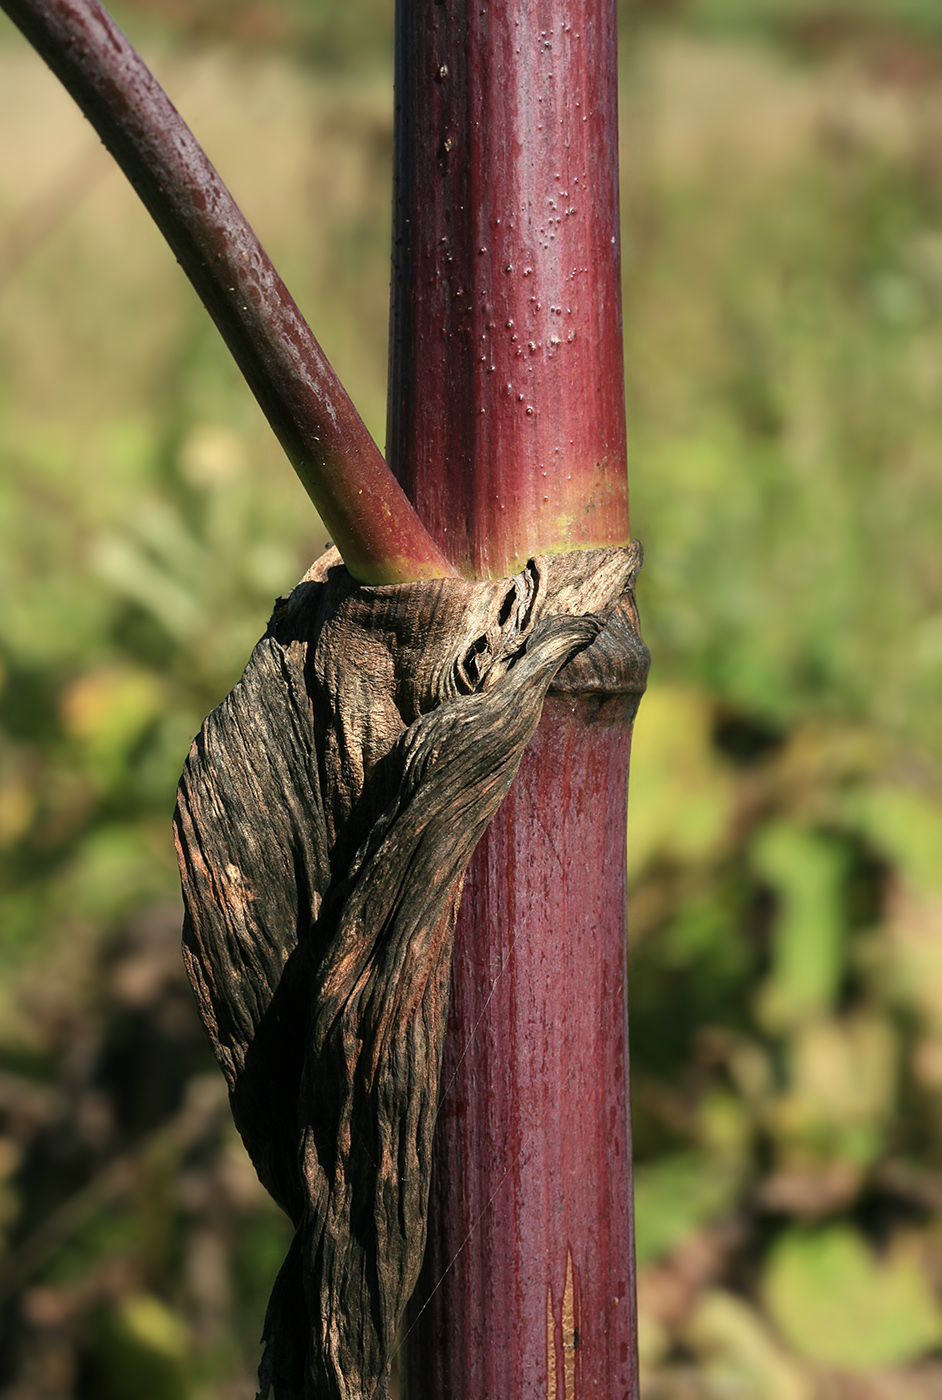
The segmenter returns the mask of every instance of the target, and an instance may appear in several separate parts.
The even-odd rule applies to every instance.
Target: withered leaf
[[[364,1400],[385,1395],[395,1333],[422,1262],[431,1155],[455,918],[466,863],[509,787],[555,676],[562,691],[641,694],[648,665],[630,592],[642,555],[633,547],[535,558],[513,579],[477,582],[451,579],[396,587],[360,587],[330,550],[277,608],[238,685],[208,718],[191,750],[179,788],[175,826],[185,902],[184,957],[202,1017],[229,1086],[233,1115],[261,1180],[295,1223],[296,1235],[275,1285],[266,1321],[260,1392],[284,1400]]]

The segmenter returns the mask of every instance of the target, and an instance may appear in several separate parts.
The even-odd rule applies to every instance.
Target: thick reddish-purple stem
[[[637,1400],[637,1369],[627,1045],[624,820],[630,737],[618,699],[603,704],[550,699],[504,806],[485,834],[466,878],[457,936],[426,1261],[410,1312],[414,1327],[406,1342],[410,1400],[480,1400],[481,1396],[585,1400]]]
[[[133,184],[207,308],[354,576],[364,582],[395,582],[454,574],[454,570],[420,523],[298,309],[238,207],[190,131],[146,65],[96,0],[0,0],[3,8],[73,96]]]
[[[390,462],[432,534],[464,573],[494,577],[512,570],[531,554],[622,543],[628,536],[619,265],[615,0],[398,0],[396,170],[388,449]],[[624,869],[629,729],[619,702],[551,700],[507,800],[484,837],[469,869],[458,924],[427,1262],[412,1308],[407,1350],[410,1400],[546,1396],[548,1400],[636,1400],[637,1374],[628,1099]]]
[[[618,219],[616,28],[614,3],[595,0],[576,6],[555,0],[447,0],[401,0],[397,16],[396,152],[390,388],[387,450],[390,464],[435,538],[464,573],[498,577],[519,567],[529,554],[626,542],[628,530]]]

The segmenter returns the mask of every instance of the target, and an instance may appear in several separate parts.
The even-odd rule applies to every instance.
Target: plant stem
[[[618,203],[615,3],[593,0],[575,8],[554,0],[447,1],[401,0],[397,13],[396,156],[388,452],[390,464],[437,541],[465,574],[487,577],[512,573],[530,554],[625,543],[628,535]]]
[[[136,189],[212,317],[352,573],[360,582],[389,583],[452,575],[455,571],[424,529],[261,245],[204,152],[146,65],[96,0],[0,0],[3,8],[72,95]]]
[[[550,698],[507,799],[479,845],[466,878],[457,932],[425,1267],[409,1313],[415,1325],[407,1340],[408,1400],[467,1400],[544,1395],[552,1400],[637,1400],[637,1367],[627,1042],[624,821],[630,736],[617,699],[604,704]]]
[[[534,553],[623,543],[628,537],[618,220],[615,0],[446,0],[398,0],[396,174],[388,447],[391,463],[430,531],[464,573],[500,576]],[[458,920],[426,1267],[411,1307],[407,1355],[409,1400],[454,1400],[545,1395],[552,1400],[636,1400],[637,1369],[627,1056],[625,885],[626,791],[630,730],[621,702],[551,698],[511,791],[471,860]]]

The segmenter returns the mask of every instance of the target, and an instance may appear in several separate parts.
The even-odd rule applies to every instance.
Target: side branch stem
[[[139,194],[212,317],[354,577],[363,582],[390,583],[454,575],[454,569],[422,525],[260,243],[206,155],[147,66],[96,0],[0,0],[0,4],[78,103]]]

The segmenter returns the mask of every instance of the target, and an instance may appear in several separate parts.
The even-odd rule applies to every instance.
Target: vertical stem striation
[[[407,1340],[409,1400],[478,1400],[483,1396],[538,1397],[554,1400],[632,1400],[637,1394],[636,1335],[627,1044],[624,825],[630,739],[619,698],[603,703],[551,698],[506,801],[479,846],[467,875],[458,926],[431,1202],[430,1239],[422,1278],[410,1308],[414,1327]]]
[[[396,159],[388,457],[428,529],[461,571],[476,576],[508,574],[532,554],[623,543],[628,537],[618,211],[615,0],[399,0],[397,14]],[[426,1266],[410,1311],[407,1363],[409,1400],[547,1396],[549,1400],[637,1400],[637,1366],[628,1099],[625,906],[625,815],[630,726],[619,701],[551,698],[510,793],[471,860],[457,929]]]
[[[618,210],[616,9],[611,0],[588,0],[579,6],[548,0],[401,0],[397,11],[396,154],[388,455],[391,466],[444,552],[472,577],[512,573],[530,554],[626,543],[628,536]]]

